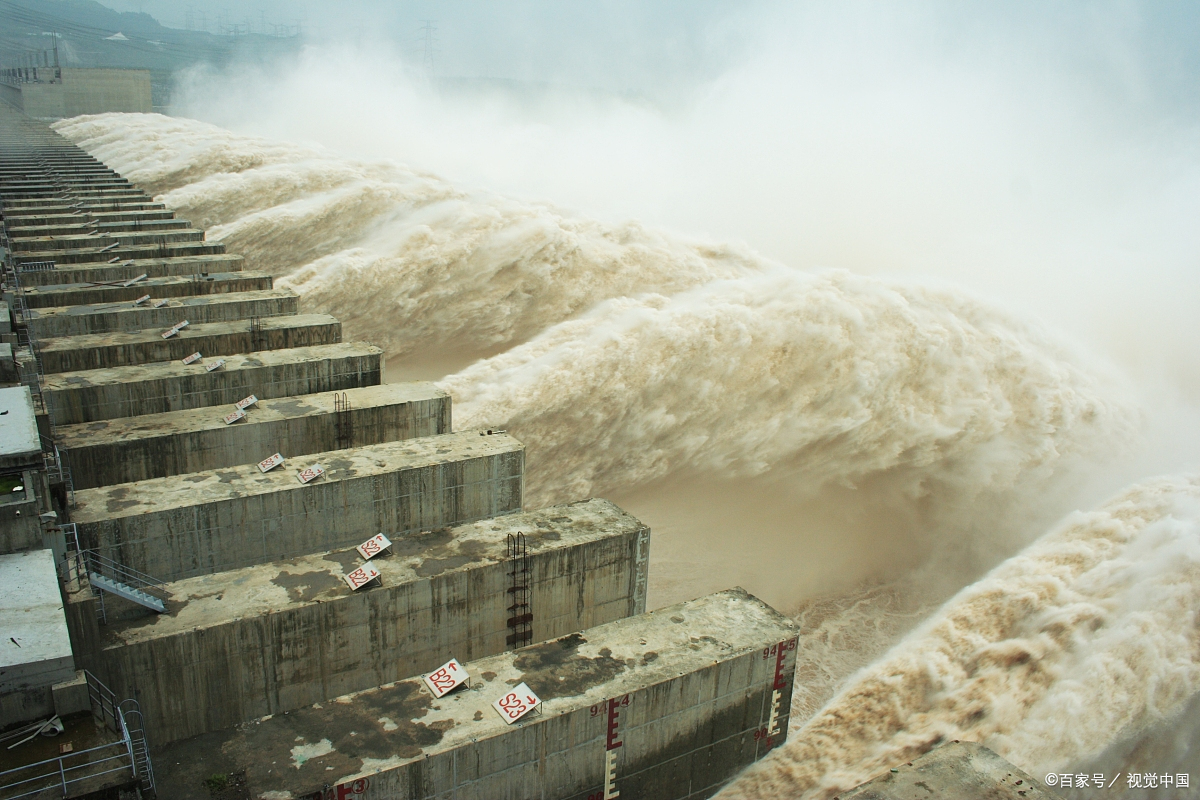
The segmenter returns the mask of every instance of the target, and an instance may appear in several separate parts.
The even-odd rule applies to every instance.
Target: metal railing
[[[21,318],[22,325],[16,328],[18,347],[28,352],[28,358],[18,359],[18,376],[21,383],[29,388],[34,399],[39,402],[46,413],[50,437],[42,437],[43,452],[48,472],[53,475],[65,486],[68,506],[73,508],[75,504],[73,482],[65,451],[60,451],[56,444],[57,436],[52,398],[42,390],[43,373],[40,346],[29,324],[29,313],[19,276],[19,272],[32,271],[25,268],[36,265],[40,269],[55,269],[55,262],[47,261],[17,266],[10,270],[9,276],[12,282],[15,309]]]
[[[128,567],[114,560],[100,555],[90,549],[81,552],[86,572],[95,573],[150,595],[165,603],[169,600],[170,594],[158,588],[164,582],[155,578]],[[102,588],[92,585],[97,599],[97,614],[102,624],[107,624],[107,611],[105,601],[106,591]]]
[[[84,670],[94,714],[121,738],[116,741],[0,772],[0,800],[16,800],[38,796],[45,792],[60,789],[63,798],[75,796],[85,791],[84,783],[92,782],[92,788],[102,788],[103,782],[96,784],[99,778],[124,772],[129,774],[129,783],[137,783],[145,798],[155,796],[155,784],[142,715],[135,700],[130,699],[117,704],[113,693],[91,673]]]

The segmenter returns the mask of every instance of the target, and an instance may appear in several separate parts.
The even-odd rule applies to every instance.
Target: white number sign
[[[224,366],[226,362],[222,359],[214,362],[205,366],[207,372],[211,372],[220,368]]]
[[[127,281],[122,284],[123,287],[127,288],[138,282],[147,278],[147,274],[145,273],[140,275]]]
[[[245,418],[246,416],[245,412],[240,409],[224,417],[224,422],[228,425]]]
[[[160,308],[168,304],[168,299],[161,299],[154,302],[153,305],[154,308]]]
[[[189,320],[184,320],[174,326],[173,327],[177,330],[181,330],[189,326]]]
[[[298,473],[298,477],[301,483],[306,484],[324,474],[324,470],[318,463],[312,466],[304,469]]]
[[[365,560],[369,560],[391,546],[391,541],[382,533],[380,533],[355,548]]]
[[[180,329],[173,327],[161,334],[163,339],[167,339],[178,334]]]
[[[137,298],[134,302],[134,306],[139,306],[149,300],[151,296],[148,294]]]
[[[345,576],[345,580],[352,590],[356,590],[376,579],[380,577],[380,572],[372,565],[366,564],[361,567],[353,571]]]
[[[189,365],[198,361],[202,358],[201,352],[196,352],[182,359],[182,364]]]
[[[497,711],[504,719],[506,723],[511,724],[540,705],[541,701],[523,681],[511,691],[492,704]]]
[[[235,404],[238,410],[243,410],[257,403],[259,399],[253,394]]]
[[[258,466],[261,472],[265,473],[276,467],[284,461],[284,457],[279,453],[277,453],[272,456],[258,463]]]
[[[451,660],[433,672],[422,676],[425,683],[436,698],[440,698],[467,680],[468,674],[464,667],[454,657]]]

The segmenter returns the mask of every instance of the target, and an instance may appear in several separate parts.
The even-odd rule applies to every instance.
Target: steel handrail
[[[111,578],[118,579],[122,582],[144,591],[164,601],[170,599],[170,594],[159,588],[164,582],[105,556],[101,556],[94,550],[85,550],[83,554],[88,563],[88,572],[94,571]]]

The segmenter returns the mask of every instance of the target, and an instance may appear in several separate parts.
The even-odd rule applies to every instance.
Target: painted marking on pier
[[[530,688],[523,682],[491,704],[508,724],[512,724],[539,706],[542,701]]]
[[[469,676],[467,670],[453,657],[452,659],[431,673],[421,676],[436,699],[442,697],[466,681]]]
[[[363,543],[357,546],[356,549],[365,560],[369,560],[375,556],[378,555],[391,546],[392,542],[382,533],[380,533]]]
[[[284,457],[279,453],[277,453],[258,463],[258,467],[263,474],[283,463]]]
[[[616,756],[617,754],[615,750],[606,750],[605,755],[605,778],[603,800],[613,800],[619,797],[619,792],[616,786]]]
[[[346,575],[344,579],[353,591],[358,589],[376,579],[380,578],[380,571],[372,565],[368,563]]]
[[[318,478],[323,475],[325,471],[320,464],[316,464],[301,470],[298,474],[298,478],[302,484],[306,484]]]

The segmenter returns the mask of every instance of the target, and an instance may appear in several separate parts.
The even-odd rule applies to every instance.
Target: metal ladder
[[[507,591],[512,596],[512,602],[508,609],[509,617],[506,623],[511,632],[505,640],[509,647],[515,649],[532,643],[532,626],[533,616],[531,608],[530,570],[526,536],[521,532],[507,535],[507,548],[509,568],[508,574],[510,585]]]
[[[335,419],[335,439],[336,445],[334,449],[338,450],[347,449],[353,447],[354,435],[354,423],[351,405],[346,392],[335,393],[334,401]]]
[[[256,316],[250,318],[249,326],[250,338],[250,348],[251,352],[256,352],[269,349],[269,333],[264,326],[262,317]]]

